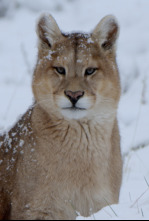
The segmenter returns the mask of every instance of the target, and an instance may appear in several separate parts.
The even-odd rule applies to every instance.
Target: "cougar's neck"
[[[51,139],[56,140],[54,139],[58,139],[61,144],[65,143],[66,146],[67,140],[73,144],[80,145],[79,143],[82,143],[87,146],[90,145],[91,147],[91,141],[92,143],[94,139],[94,143],[99,143],[99,138],[104,140],[108,139],[107,140],[111,139],[111,136],[114,124],[115,118],[115,116],[109,120],[109,119],[100,122],[97,118],[97,122],[95,119],[91,120],[86,119],[78,121],[76,120],[66,120],[63,118],[59,118],[53,115],[50,115],[43,110],[43,109],[38,106],[36,106],[33,111],[33,115],[32,119],[34,127],[34,129],[39,136],[40,134],[40,137],[45,137],[46,140]]]

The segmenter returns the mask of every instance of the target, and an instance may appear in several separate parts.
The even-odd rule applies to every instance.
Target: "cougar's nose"
[[[65,94],[69,99],[74,106],[78,101],[80,98],[84,96],[84,92],[82,91],[78,91],[74,92],[70,91],[66,91],[64,92]]]

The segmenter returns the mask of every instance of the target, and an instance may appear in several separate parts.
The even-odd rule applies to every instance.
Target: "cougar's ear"
[[[40,18],[37,25],[37,34],[39,38],[39,39],[41,42],[46,44],[50,46],[51,47],[55,42],[59,40],[62,35],[60,30],[55,20],[51,15],[47,14],[43,14]]]
[[[119,35],[119,26],[117,20],[114,16],[110,15],[105,17],[104,17],[99,23],[94,30],[92,34],[98,40],[100,45],[104,50],[108,50],[115,49],[116,41]]]

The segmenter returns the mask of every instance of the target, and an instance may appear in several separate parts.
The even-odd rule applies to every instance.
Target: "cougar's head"
[[[36,67],[33,80],[33,90],[36,102],[48,113],[67,119],[81,120],[85,118],[90,119],[96,118],[99,119],[104,119],[112,114],[116,113],[118,103],[120,94],[120,89],[119,76],[115,58],[116,56],[116,42],[119,32],[119,26],[114,16],[108,16],[103,18],[93,31],[91,34],[74,33],[70,34],[63,34],[60,30],[56,22],[52,16],[43,14],[39,20],[37,27],[37,32],[39,39],[39,43],[38,47],[39,49],[37,66]]]

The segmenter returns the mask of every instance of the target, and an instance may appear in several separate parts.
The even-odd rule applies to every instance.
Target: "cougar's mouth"
[[[71,106],[73,107],[63,108],[62,109],[62,113],[64,117],[71,119],[78,120],[83,118],[86,117],[87,113],[87,109],[83,108],[75,107]]]
[[[88,109],[76,107],[69,107],[67,108],[63,108],[63,110],[67,110],[76,111],[84,111]]]

